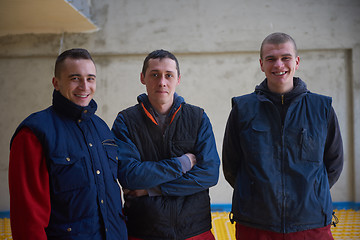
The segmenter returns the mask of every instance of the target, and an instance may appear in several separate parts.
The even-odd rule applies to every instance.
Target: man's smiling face
[[[295,72],[298,68],[300,59],[299,56],[296,56],[296,52],[294,46],[292,42],[289,41],[281,44],[266,44],[263,46],[262,59],[260,59],[261,70],[265,73],[267,79],[267,83],[270,91],[278,93],[284,93],[290,91],[293,87],[293,79]]]
[[[80,106],[87,106],[93,97],[96,89],[96,69],[94,64],[92,60],[86,59],[78,59],[66,58],[62,64],[61,68],[60,77],[53,77],[53,84],[55,89],[59,91],[66,98],[76,104]]]

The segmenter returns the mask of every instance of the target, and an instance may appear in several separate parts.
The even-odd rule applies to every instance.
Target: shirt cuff
[[[183,155],[179,157],[176,158],[180,161],[182,167],[182,171],[185,175],[186,172],[191,170],[191,162],[188,156],[184,154],[185,155]]]

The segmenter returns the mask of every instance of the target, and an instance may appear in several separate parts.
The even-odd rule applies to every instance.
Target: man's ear
[[[142,72],[140,75],[140,80],[143,85],[145,85],[145,81],[144,80],[145,77]]]
[[[59,86],[58,82],[59,80],[55,77],[53,77],[52,82],[53,85],[56,90],[59,90]]]
[[[259,59],[260,65],[262,72],[264,72],[263,67],[263,62],[261,58]]]
[[[295,60],[296,61],[295,70],[298,70],[300,61],[300,57],[298,55]]]

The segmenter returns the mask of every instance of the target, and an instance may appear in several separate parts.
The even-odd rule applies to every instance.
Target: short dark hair
[[[260,52],[260,57],[262,60],[263,54],[263,46],[266,44],[277,44],[275,45],[282,44],[287,42],[291,42],[293,43],[296,56],[297,56],[297,48],[296,44],[294,40],[290,35],[283,33],[279,32],[275,32],[267,36],[263,41],[261,45]]]
[[[160,50],[156,50],[152,52],[145,58],[142,69],[142,74],[145,76],[146,71],[148,67],[149,63],[148,63],[150,59],[158,59],[169,58],[175,61],[176,65],[177,72],[178,74],[178,78],[180,75],[180,70],[178,61],[176,57],[171,52],[161,49]]]
[[[58,56],[55,63],[55,69],[54,71],[55,77],[60,77],[61,68],[62,64],[67,58],[76,59],[88,59],[94,62],[90,54],[86,49],[78,48],[74,48],[65,51]]]

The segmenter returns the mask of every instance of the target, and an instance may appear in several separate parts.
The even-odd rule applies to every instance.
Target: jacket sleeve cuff
[[[191,170],[191,163],[189,157],[184,154],[185,155],[183,155],[179,157],[176,158],[180,161],[182,167],[182,171],[184,174],[189,171]]]

